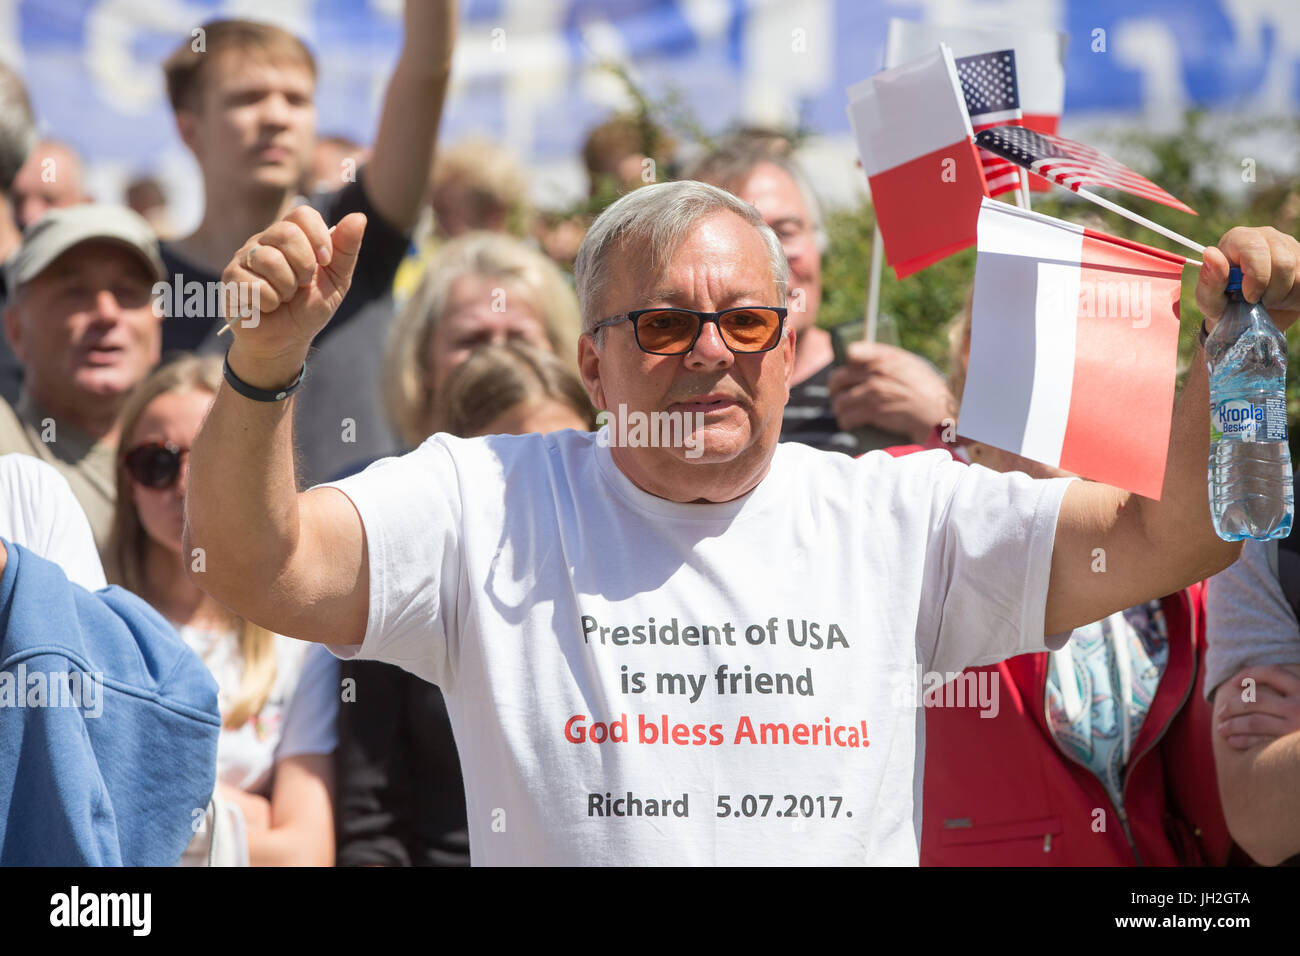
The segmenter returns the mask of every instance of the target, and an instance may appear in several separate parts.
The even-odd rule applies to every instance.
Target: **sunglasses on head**
[[[188,453],[189,448],[182,448],[169,441],[141,444],[124,455],[125,466],[132,479],[142,486],[157,490],[173,487],[179,477],[182,456]]]

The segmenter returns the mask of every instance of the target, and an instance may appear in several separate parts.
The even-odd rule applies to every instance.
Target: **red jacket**
[[[1241,858],[1228,833],[1219,798],[1211,738],[1212,705],[1201,694],[1205,647],[1204,584],[1197,584],[1162,600],[1169,639],[1169,656],[1149,712],[1133,744],[1123,788],[1123,807],[1115,807],[1098,777],[1057,746],[1047,723],[1046,689],[1049,654],[1022,655],[993,666],[971,669],[997,675],[999,708],[996,717],[982,717],[976,707],[927,707],[921,862],[923,866],[982,865],[1221,865]],[[920,450],[916,445],[887,450],[895,455]]]
[[[1163,600],[1170,642],[1168,661],[1149,712],[1135,740],[1123,788],[1123,807],[1114,807],[1101,781],[1055,744],[1046,719],[1046,682],[1049,654],[1022,655],[983,669],[997,674],[1000,706],[996,717],[986,718],[974,707],[926,708],[926,748],[921,865],[1224,865],[1233,849],[1219,800],[1211,740],[1211,705],[1200,693],[1205,645],[1203,585],[1199,584]]]

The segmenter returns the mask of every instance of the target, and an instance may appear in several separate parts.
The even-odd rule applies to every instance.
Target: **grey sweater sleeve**
[[[1284,595],[1278,574],[1278,549],[1276,543],[1247,540],[1240,558],[1230,567],[1209,580],[1207,600],[1207,634],[1206,671],[1203,693],[1211,699],[1219,684],[1244,667],[1254,665],[1300,664],[1300,630],[1295,613]]]

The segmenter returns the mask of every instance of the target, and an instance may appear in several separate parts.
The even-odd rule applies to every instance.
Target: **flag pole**
[[[1130,211],[1083,188],[1073,190],[1076,194],[1128,219],[1152,230],[1167,238],[1195,251],[1203,256],[1205,247],[1136,213]]]
[[[1028,172],[1024,167],[1020,167],[1019,171],[1020,177],[1020,189],[1024,202],[1024,208],[1031,210],[1030,193],[1028,176]]]
[[[868,296],[862,341],[875,342],[883,262],[882,257],[882,236],[877,223],[874,228],[872,247]]]

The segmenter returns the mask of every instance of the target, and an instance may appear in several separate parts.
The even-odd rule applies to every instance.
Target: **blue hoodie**
[[[205,809],[215,785],[217,744],[220,730],[216,683],[202,662],[158,613],[137,597],[117,586],[91,592],[69,582],[60,568],[20,545],[8,543],[8,559],[0,584],[0,865],[175,865],[193,835],[196,812]]]

